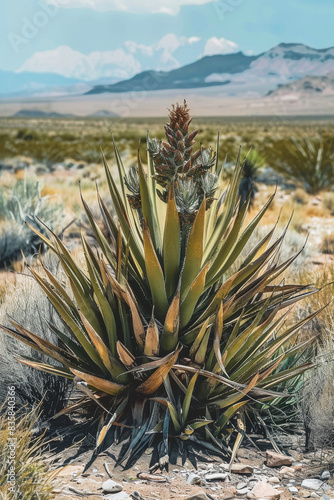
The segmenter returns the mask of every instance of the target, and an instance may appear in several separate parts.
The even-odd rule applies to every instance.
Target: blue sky
[[[3,0],[0,21],[0,69],[16,71],[52,71],[73,78],[97,78],[106,77],[125,78],[145,69],[170,69],[193,61],[204,55],[233,52],[239,50],[249,54],[258,54],[282,42],[299,42],[318,48],[334,46],[333,22],[334,18],[334,0],[171,0]]]

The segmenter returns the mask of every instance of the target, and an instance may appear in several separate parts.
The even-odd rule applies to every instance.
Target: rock
[[[280,498],[280,492],[275,489],[268,483],[266,483],[262,481],[259,481],[254,487],[251,492],[248,493],[248,498],[254,499],[258,499],[279,500]]]
[[[278,477],[270,477],[269,479],[268,477],[268,482],[277,484],[281,482],[280,481]]]
[[[236,487],[238,491],[239,490],[245,488],[249,485],[248,484],[247,482],[239,482]]]
[[[331,490],[331,486],[326,483],[325,482],[322,486],[322,490],[325,492],[329,492]]]
[[[288,488],[291,493],[298,493],[299,490],[294,486],[291,486]]]
[[[135,490],[131,495],[130,495],[133,500],[144,500],[144,499],[140,494],[139,492]],[[139,468],[138,469],[139,471]]]
[[[186,500],[210,500],[208,496],[204,493],[201,492],[189,497],[188,496]]]
[[[201,480],[200,476],[196,474],[189,474],[188,478],[187,479],[187,484],[193,485],[198,484],[200,484]]]
[[[269,467],[280,467],[286,465],[290,465],[295,462],[294,458],[281,454],[271,450],[267,450],[266,453],[266,465]]]
[[[211,474],[206,474],[205,476],[205,480],[210,481],[221,481],[225,480],[228,475],[228,473],[213,473]]]
[[[312,492],[310,496],[312,498],[319,498],[319,495],[317,493],[313,492]]]
[[[120,492],[123,490],[123,486],[121,484],[117,483],[111,479],[109,479],[102,484],[102,488],[105,493],[113,493]]]
[[[302,482],[301,486],[304,488],[317,491],[318,490],[320,489],[324,482],[318,479],[304,479]]]
[[[123,491],[112,494],[109,494],[103,497],[104,498],[110,500],[131,500],[131,497],[125,492]]]
[[[235,474],[252,474],[254,468],[251,466],[245,464],[239,463],[235,463],[237,464],[233,464],[231,468],[231,472]]]
[[[287,466],[283,467],[282,467],[279,472],[281,474],[285,474],[291,477],[294,477],[295,471],[295,469],[291,467],[285,467]]]
[[[237,491],[237,495],[240,496],[246,495],[246,494],[250,492],[249,488],[245,487],[246,488],[238,489]]]
[[[321,479],[324,480],[330,479],[331,476],[329,471],[328,470],[324,470],[326,471],[323,471],[321,475]]]
[[[323,500],[331,500],[331,496],[330,498],[327,494],[323,493],[321,497]]]

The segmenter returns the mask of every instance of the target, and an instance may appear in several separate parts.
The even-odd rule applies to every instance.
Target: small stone
[[[312,492],[310,496],[312,498],[319,498],[319,495],[317,493],[313,492]]]
[[[233,464],[231,468],[231,472],[235,474],[252,474],[254,469],[253,467],[245,464],[239,463],[235,463],[237,464]]]
[[[131,498],[134,500],[144,500],[144,499],[139,492],[135,490],[131,495]],[[139,468],[138,469],[139,471]]]
[[[112,494],[107,495],[103,498],[105,498],[109,500],[131,500],[131,497],[125,492],[123,491]]]
[[[281,482],[280,481],[278,477],[270,477],[268,480],[269,483],[273,483],[277,484]]]
[[[227,473],[213,473],[211,474],[206,474],[205,476],[205,480],[210,481],[221,481],[225,480],[228,475]]]
[[[290,465],[295,462],[294,458],[276,452],[271,450],[267,450],[266,453],[266,465],[269,467],[280,467],[286,465]]]
[[[201,480],[200,476],[196,474],[189,474],[188,478],[187,479],[187,484],[193,485],[198,484],[200,484]]]
[[[257,499],[265,499],[263,498],[270,500],[279,500],[280,498],[280,492],[275,489],[268,483],[266,483],[262,481],[261,481],[256,484],[252,490],[252,491],[247,494],[248,498]]]
[[[245,487],[246,488],[238,489],[237,490],[237,495],[241,496],[245,495],[250,492],[249,488]]]
[[[237,486],[237,490],[239,490],[247,487],[248,485],[248,483],[246,482],[238,482],[236,488]]]
[[[279,474],[286,474],[291,477],[293,477],[295,473],[295,471],[292,467],[288,467],[284,466],[286,467],[282,467],[279,472],[281,473]]]
[[[111,479],[109,479],[102,484],[102,488],[105,493],[113,493],[120,492],[123,490],[123,486],[121,484],[117,483]]]
[[[187,498],[186,500],[210,500],[208,496],[203,492],[201,492]]]
[[[321,479],[324,480],[330,479],[331,476],[329,471],[328,470],[324,470],[326,471],[323,471],[321,475]]]
[[[294,486],[291,486],[288,488],[291,493],[298,493],[299,490]]]
[[[179,469],[173,469],[174,474],[175,473],[179,473]]]
[[[324,482],[318,479],[304,479],[302,482],[301,486],[304,488],[313,490],[317,491],[316,490],[320,489]]]
[[[325,482],[322,486],[322,490],[325,492],[327,492],[331,490],[331,486],[330,486],[326,483]]]

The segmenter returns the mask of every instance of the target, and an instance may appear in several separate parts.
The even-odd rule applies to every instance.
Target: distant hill
[[[31,93],[42,92],[49,88],[58,87],[65,87],[75,85],[82,82],[72,78],[67,78],[61,75],[45,73],[27,73],[29,72],[18,73],[0,70],[0,96],[4,96],[10,94],[27,94]]]
[[[62,117],[72,117],[76,115],[68,114],[63,114],[55,112],[45,112],[40,110],[34,109],[23,109],[16,112],[13,116],[13,117],[26,118],[41,118]]]
[[[224,92],[228,95],[244,94],[250,92],[264,95],[278,86],[309,75],[322,76],[334,71],[334,48],[315,49],[302,44],[289,44],[283,43],[257,56],[248,56],[241,52],[224,55],[207,56],[193,63],[168,72],[156,71],[146,71],[138,74],[130,79],[108,85],[96,85],[86,94],[115,93],[138,91],[149,91],[171,89],[180,89],[216,86],[224,86]]]
[[[114,117],[118,117],[120,116],[116,113],[108,110],[99,110],[87,116],[92,117],[102,117],[109,118]]]
[[[267,95],[271,97],[290,100],[303,98],[307,98],[319,95],[334,95],[334,72],[326,76],[308,76],[284,85],[280,85],[276,90],[269,91]]]

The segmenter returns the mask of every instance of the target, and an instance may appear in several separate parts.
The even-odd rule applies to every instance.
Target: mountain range
[[[283,86],[293,86],[295,81],[302,80],[306,77],[325,77],[334,72],[334,47],[322,49],[315,49],[302,44],[281,43],[277,46],[259,55],[246,55],[241,52],[223,55],[206,56],[192,63],[170,71],[161,71],[149,70],[142,72],[127,80],[118,81],[107,77],[102,80],[89,82],[54,74],[44,73],[10,72],[0,71],[0,96],[4,97],[15,96],[48,96],[53,97],[71,95],[99,94],[104,93],[145,92],[170,89],[194,89],[217,86],[221,87],[221,91],[227,96],[264,96],[270,93],[278,92],[277,96],[284,94]],[[294,92],[305,90],[301,82],[301,87],[296,88]],[[332,82],[327,82],[327,87],[331,86]]]
[[[239,52],[235,54],[207,56],[193,63],[168,72],[145,71],[130,79],[109,85],[98,85],[89,90],[87,94],[96,94],[106,92],[115,93],[146,90],[157,90],[207,87],[224,85],[224,93],[232,95],[238,95],[248,93],[255,93],[263,95],[279,86],[309,75],[322,76],[334,71],[334,47],[326,49],[314,49],[302,44],[287,44],[283,43],[266,52],[255,56],[249,56]]]

